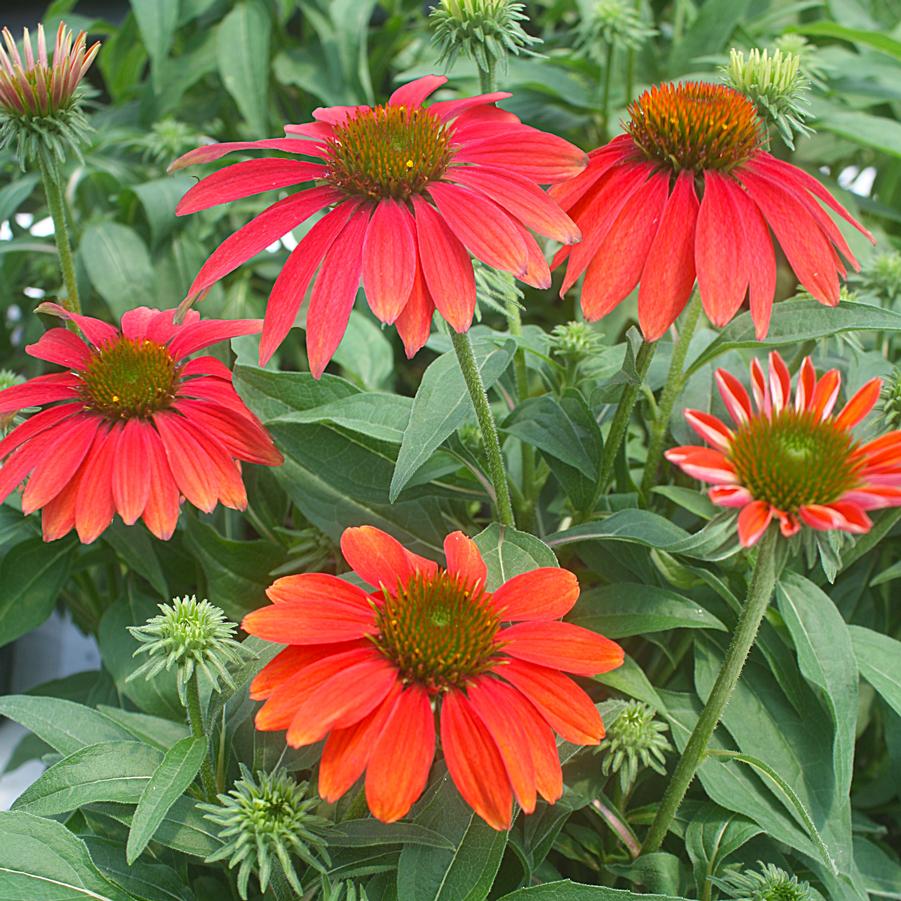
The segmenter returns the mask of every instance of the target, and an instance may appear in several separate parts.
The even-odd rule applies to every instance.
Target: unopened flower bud
[[[669,729],[666,724],[656,719],[653,709],[642,702],[631,700],[626,702],[620,713],[608,723],[606,736],[597,748],[604,754],[602,769],[603,774],[617,773],[623,791],[633,784],[641,768],[649,767],[661,774],[665,774],[665,755],[672,747],[664,734]]]
[[[597,63],[604,63],[608,47],[636,50],[649,39],[657,34],[657,30],[646,24],[640,11],[631,0],[598,0],[591,8],[589,13],[583,17],[577,41],[577,47]]]
[[[594,328],[589,323],[578,321],[572,321],[555,326],[550,335],[550,346],[551,354],[568,362],[579,363],[589,358],[600,351],[602,344],[601,333]]]
[[[814,901],[809,884],[798,880],[796,876],[789,874],[775,865],[758,862],[759,870],[748,870],[721,878],[712,877],[711,881],[719,888],[727,893],[726,897],[740,901]]]

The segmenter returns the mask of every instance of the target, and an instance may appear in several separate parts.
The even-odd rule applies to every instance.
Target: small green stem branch
[[[198,674],[195,669],[185,687],[187,716],[192,733],[196,738],[206,737],[203,715],[200,699]],[[216,795],[216,784],[208,752],[201,766],[201,778],[204,791],[207,801],[214,802]]]
[[[671,362],[658,407],[658,412],[651,426],[648,450],[640,490],[640,496],[646,504],[656,479],[663,453],[663,448],[674,405],[685,385],[684,366],[689,347],[700,317],[701,307],[699,298],[696,293],[688,305],[680,333],[674,345]]]
[[[497,430],[480,373],[477,365],[468,333],[458,333],[451,331],[451,337],[461,371],[473,404],[482,434],[488,460],[490,478],[494,487],[496,507],[499,521],[504,525],[515,527],[515,523],[505,469]]]
[[[637,380],[626,385],[614,415],[604,448],[600,470],[594,496],[590,508],[592,512],[608,486],[614,469],[616,459],[626,435],[631,416],[656,349],[656,342],[642,341],[635,360]]]
[[[733,693],[770,601],[776,581],[776,553],[780,531],[772,525],[761,540],[746,600],[715,683],[704,708],[691,734],[666,790],[656,817],[644,841],[641,853],[648,854],[659,850],[681,803],[707,750],[708,743]]]
[[[66,294],[62,304],[68,312],[80,313],[81,309],[73,255],[69,235],[64,196],[61,187],[59,170],[55,164],[43,158],[40,165],[42,180],[49,211],[54,225],[54,236]]]

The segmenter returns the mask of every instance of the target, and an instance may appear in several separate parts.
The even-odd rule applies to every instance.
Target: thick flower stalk
[[[844,238],[821,202],[873,241],[871,236],[813,176],[763,150],[763,128],[752,101],[724,84],[684,83],[656,85],[631,104],[625,133],[592,152],[587,170],[549,192],[574,219],[584,236],[581,244],[560,250],[553,265],[568,261],[560,293],[564,293],[585,273],[580,302],[587,319],[596,320],[609,313],[638,286],[638,318],[645,340],[656,341],[667,331],[687,304],[696,281],[706,314],[717,328],[731,321],[747,298],[758,338],[767,335],[776,286],[776,256],[771,230],[800,283],[821,303],[835,306],[839,301],[839,279],[847,274],[843,258],[856,269],[860,267]]]
[[[534,811],[538,794],[552,804],[564,790],[554,733],[576,744],[597,744],[605,733],[601,717],[588,695],[565,674],[593,675],[616,668],[624,661],[622,648],[592,631],[559,621],[578,600],[579,586],[574,574],[556,567],[537,569],[512,578],[492,592],[486,590],[487,568],[475,543],[458,531],[445,538],[446,569],[403,548],[395,539],[373,527],[345,529],[341,544],[346,559],[371,592],[331,575],[309,573],[278,579],[266,592],[274,604],[248,614],[242,626],[260,638],[288,645],[251,683],[251,697],[265,700],[255,719],[259,730],[287,730],[287,743],[296,748],[326,739],[319,771],[319,793],[330,803],[341,797],[365,772],[365,794],[372,815],[387,823],[403,817],[424,790],[436,751],[436,714],[445,763],[462,797],[492,828],[507,829],[512,824],[514,797],[526,814]]]
[[[751,384],[754,403],[738,379],[723,369],[716,371],[717,386],[734,423],[732,428],[711,414],[691,409],[685,411],[686,420],[709,446],[682,446],[667,451],[666,458],[692,476],[713,484],[708,496],[717,505],[738,509],[738,532],[743,547],[755,545],[772,520],[778,521],[783,537],[793,536],[804,526],[818,530],[840,530],[860,535],[870,530],[872,523],[866,511],[901,505],[901,431],[891,431],[863,444],[852,430],[867,416],[879,399],[882,379],[871,379],[833,416],[841,385],[840,372],[832,369],[818,379],[809,357],[803,361],[792,402],[790,373],[778,352],[770,354],[768,379],[756,358],[751,365]]]
[[[447,81],[441,76],[426,76],[397,89],[383,106],[317,108],[312,123],[285,126],[288,138],[206,145],[181,156],[170,169],[212,161],[239,150],[277,150],[292,156],[239,162],[203,179],[185,194],[176,212],[183,215],[267,191],[302,186],[300,190],[275,203],[226,240],[206,261],[188,291],[188,301],[315,214],[325,212],[296,247],[275,281],[267,306],[260,349],[261,363],[268,361],[294,324],[308,289],[312,285],[306,316],[307,350],[311,372],[320,377],[342,338],[361,279],[370,308],[381,322],[396,326],[410,357],[426,343],[435,309],[458,334],[469,330],[475,311],[476,290],[470,254],[539,288],[550,285],[550,271],[530,229],[568,245],[580,239],[575,225],[538,186],[570,179],[584,168],[587,159],[579,149],[560,138],[523,125],[516,116],[493,105],[510,94],[500,92],[424,105],[428,96]]]
[[[231,370],[213,356],[188,357],[204,348],[229,338],[260,332],[260,320],[202,321],[193,310],[182,324],[173,323],[173,312],[140,307],[124,313],[119,329],[97,319],[69,312],[49,302],[38,309],[76,323],[84,338],[64,328],[52,328],[25,349],[31,356],[65,367],[68,371],[40,376],[0,392],[0,416],[32,406],[45,407],[9,433],[0,443],[0,501],[27,478],[21,504],[26,515],[42,508],[44,540],[57,540],[74,528],[82,542],[91,543],[107,528],[117,512],[129,526],[140,518],[157,538],[168,539],[175,529],[182,499],[209,513],[219,504],[243,510],[247,503],[240,462],[279,465],[283,459],[262,426],[233,390]]]

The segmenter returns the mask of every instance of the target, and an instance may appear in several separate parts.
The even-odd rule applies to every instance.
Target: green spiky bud
[[[673,748],[664,733],[669,730],[667,724],[657,720],[653,709],[642,702],[631,700],[624,703],[619,713],[608,720],[606,735],[597,748],[603,754],[602,771],[604,775],[617,774],[623,791],[633,784],[641,768],[649,767],[660,774],[665,774],[665,753]]]
[[[901,367],[896,367],[891,377],[885,380],[883,386],[881,394],[881,412],[887,431],[901,429]]]
[[[541,44],[541,39],[528,34],[522,26],[528,19],[524,12],[525,4],[514,0],[442,0],[430,14],[434,43],[440,52],[439,64],[449,66],[461,55],[471,58],[482,71],[493,70],[499,61],[505,67],[508,55],[541,56],[532,49]]]
[[[901,295],[901,254],[897,251],[876,254],[861,273],[860,278],[865,290],[877,296],[882,304],[893,305]]]
[[[555,326],[550,335],[550,350],[552,355],[565,361],[578,364],[598,353],[602,347],[602,334],[586,322],[576,321],[572,321]]]
[[[721,69],[726,83],[744,94],[754,103],[762,117],[767,117],[773,122],[786,145],[794,150],[795,135],[804,136],[814,133],[805,123],[811,114],[807,101],[811,81],[802,70],[800,57],[796,54],[786,53],[779,49],[773,51],[753,49],[747,54],[732,48],[729,63]]]
[[[248,899],[249,880],[253,874],[258,878],[261,891],[264,895],[273,875],[273,868],[278,867],[299,898],[304,892],[295,869],[295,858],[323,874],[330,863],[325,835],[331,824],[328,820],[314,813],[320,799],[308,794],[308,782],[299,783],[281,770],[268,774],[259,771],[255,777],[245,765],[240,764],[241,777],[227,793],[217,795],[218,804],[200,804],[206,819],[216,826],[223,846],[206,859],[207,864],[226,859],[230,870],[238,866],[237,885],[241,899]]]
[[[748,870],[722,878],[711,878],[712,882],[728,894],[727,896],[738,901],[814,901],[808,883],[799,881],[796,876],[787,873],[775,865],[758,862],[759,870]]]
[[[638,49],[648,40],[658,34],[657,30],[646,23],[641,10],[632,0],[596,0],[596,2],[581,4],[583,13],[576,42],[576,48],[599,64],[604,63],[607,49],[611,47],[618,49]]]
[[[133,655],[148,654],[148,659],[130,675],[129,679],[152,678],[162,671],[176,667],[179,698],[186,705],[186,687],[196,670],[206,676],[215,692],[220,691],[219,680],[233,690],[236,685],[227,667],[240,664],[243,659],[243,648],[233,637],[238,625],[227,620],[222,610],[206,600],[198,602],[195,596],[174,598],[171,605],[158,604],[161,614],[151,617],[143,626],[129,627],[129,632],[142,644]]]

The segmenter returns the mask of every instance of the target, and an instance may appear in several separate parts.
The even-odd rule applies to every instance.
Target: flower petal
[[[550,621],[546,622],[521,622],[501,630],[497,637],[505,653],[522,660],[580,675],[594,675],[610,671],[622,665],[625,653],[618,644],[588,629],[565,622]]]
[[[211,345],[237,337],[259,333],[262,328],[262,321],[258,319],[233,319],[231,320],[216,320],[198,321],[184,325],[178,330],[168,346],[169,352],[176,361]]]
[[[302,573],[282,577],[275,580],[266,591],[267,597],[274,603],[316,604],[325,603],[335,600],[357,607],[363,611],[371,611],[370,596],[359,587],[334,575],[323,573]]]
[[[306,667],[330,656],[352,650],[365,648],[367,645],[360,641],[314,645],[290,645],[280,652],[259,671],[250,684],[249,695],[252,700],[263,700],[269,697],[278,687],[296,676]]]
[[[417,572],[432,576],[437,570],[437,564],[408,551],[396,539],[379,529],[371,526],[345,528],[340,543],[343,556],[354,571],[366,582],[376,588],[383,586],[391,592],[399,585],[403,585]]]
[[[153,420],[162,443],[171,472],[180,491],[195,507],[206,512],[211,512],[216,507],[219,486],[216,473],[203,446],[184,425],[185,420],[169,411],[161,411],[154,415]]]
[[[579,174],[586,166],[588,159],[583,151],[561,138],[526,126],[510,129],[508,140],[494,135],[484,140],[468,143],[459,150],[455,157],[455,161],[491,165],[511,170],[540,184],[550,184],[568,179]]]
[[[310,645],[328,644],[353,640],[377,632],[374,614],[372,610],[338,596],[327,598],[321,595],[314,603],[285,601],[252,611],[243,618],[242,628],[249,633],[264,640],[287,644]]]
[[[91,358],[90,350],[82,339],[67,329],[63,328],[52,328],[45,332],[36,343],[27,345],[25,349],[30,356],[79,371],[85,369]]]
[[[734,467],[720,451],[710,448],[695,446],[682,446],[669,449],[665,453],[666,459],[694,478],[714,484],[731,485],[735,484],[737,477]]]
[[[558,619],[570,611],[579,597],[580,589],[576,576],[570,571],[557,567],[543,567],[520,574],[509,579],[492,594],[494,605],[503,622],[528,621],[546,621]]]
[[[69,311],[60,305],[53,302],[43,302],[37,307],[35,312],[50,314],[71,322],[75,323],[90,343],[96,347],[100,347],[109,342],[118,338],[119,332],[115,327],[101,320]]]
[[[364,242],[362,274],[364,290],[371,309],[379,320],[388,324],[394,323],[409,299],[417,269],[417,254],[413,221],[405,206],[391,198],[383,200],[377,205],[369,223]]]
[[[699,410],[685,409],[684,414],[687,422],[701,438],[720,451],[728,452],[735,434],[729,428],[716,417],[708,413]]]
[[[147,477],[146,462],[149,452],[149,433],[153,428],[140,419],[132,419],[127,421],[118,436],[112,472],[112,489],[115,506],[126,525],[132,525],[142,514],[149,498],[151,486]]]
[[[839,429],[852,429],[868,415],[878,401],[882,387],[882,380],[878,378],[873,378],[860,388],[846,404],[834,421],[834,428]]]
[[[455,531],[447,536],[444,541],[444,549],[447,565],[447,570],[450,574],[460,576],[467,585],[484,590],[487,582],[487,567],[475,542],[460,531]]]
[[[180,510],[180,493],[170,469],[162,442],[156,430],[149,430],[147,435],[148,441],[148,453],[146,459],[146,478],[150,486],[148,497],[142,516],[143,521],[152,534],[161,540],[168,540],[172,535],[176,526]]]
[[[737,485],[716,485],[708,490],[708,496],[712,503],[720,506],[732,508],[742,508],[753,501],[753,497],[749,491],[745,487]]]
[[[731,373],[723,369],[716,369],[715,380],[721,396],[726,407],[736,424],[740,426],[748,422],[753,415],[750,399],[743,385]]]
[[[398,333],[404,345],[405,353],[409,360],[428,342],[435,305],[429,293],[417,254],[416,273],[410,296],[395,323]]]
[[[174,161],[167,169],[169,173],[191,165],[215,161],[230,153],[242,150],[255,150],[262,149],[275,150],[301,154],[309,154],[313,142],[295,138],[276,138],[253,141],[247,141],[216,143],[204,145],[187,152]]]
[[[755,500],[743,508],[739,514],[738,521],[738,531],[740,541],[743,547],[750,547],[757,543],[766,530],[773,516],[773,510],[765,501]]]
[[[395,90],[389,98],[388,103],[395,106],[422,106],[423,102],[436,90],[447,82],[447,76],[426,75],[405,84]]]
[[[108,432],[102,427],[97,430],[94,442],[80,471],[79,489],[75,504],[75,527],[81,542],[89,545],[108,527],[115,513],[115,507],[112,490],[111,474],[118,441],[118,427],[114,426]]]
[[[0,391],[0,414],[16,412],[27,407],[67,400],[79,399],[78,388],[80,381],[73,373],[54,373],[33,378],[22,384],[14,385]],[[79,408],[73,406],[73,411]]]

